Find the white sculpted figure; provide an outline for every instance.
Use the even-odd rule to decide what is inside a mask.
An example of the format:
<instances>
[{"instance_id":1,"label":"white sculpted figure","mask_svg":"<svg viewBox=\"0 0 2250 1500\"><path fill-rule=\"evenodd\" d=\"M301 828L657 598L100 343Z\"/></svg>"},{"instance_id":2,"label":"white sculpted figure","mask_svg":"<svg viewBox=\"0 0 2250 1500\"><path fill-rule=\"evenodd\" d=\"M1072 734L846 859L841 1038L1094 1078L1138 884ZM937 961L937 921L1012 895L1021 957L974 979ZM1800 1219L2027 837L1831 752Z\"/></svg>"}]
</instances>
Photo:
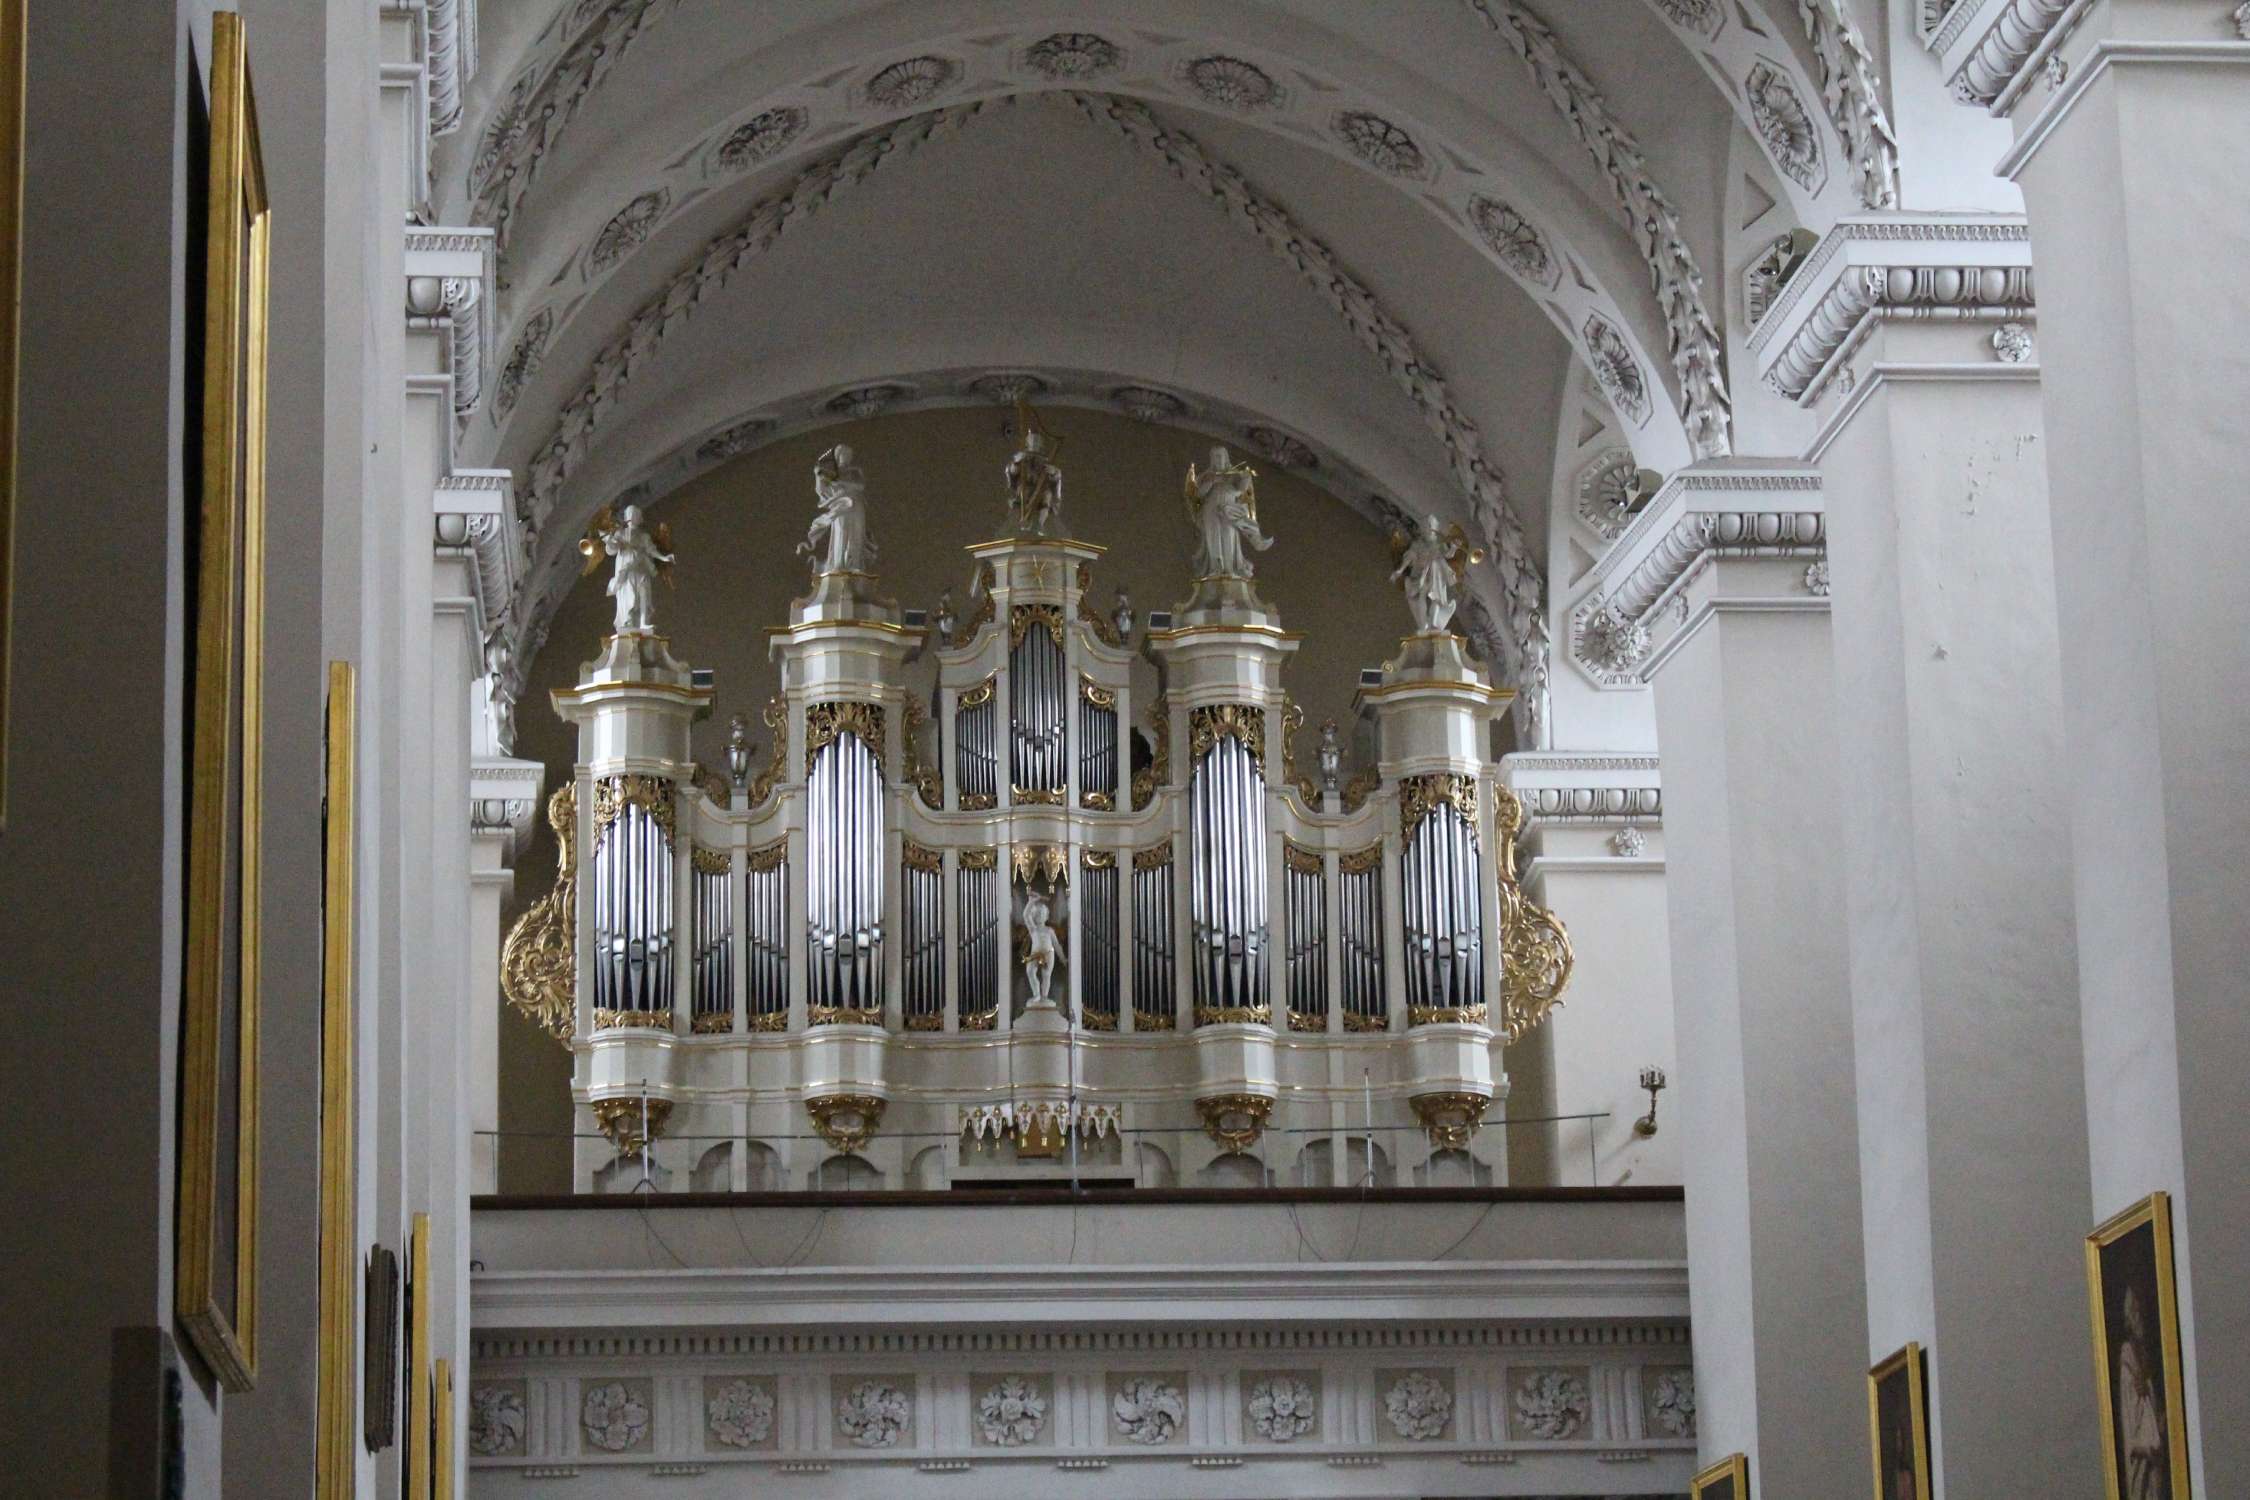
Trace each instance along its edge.
<instances>
[{"instance_id":1,"label":"white sculpted figure","mask_svg":"<svg viewBox=\"0 0 2250 1500\"><path fill-rule=\"evenodd\" d=\"M822 454L815 464L814 483L819 508L798 554L815 559L817 573L864 572L877 553L868 533L865 477L848 445L839 444Z\"/></svg>"},{"instance_id":2,"label":"white sculpted figure","mask_svg":"<svg viewBox=\"0 0 2250 1500\"><path fill-rule=\"evenodd\" d=\"M1027 898L1022 919L1029 950L1024 965L1032 1005L1051 1004L1050 991L1059 948L1056 930L1050 921L1051 906L1047 897L1034 891Z\"/></svg>"},{"instance_id":3,"label":"white sculpted figure","mask_svg":"<svg viewBox=\"0 0 2250 1500\"><path fill-rule=\"evenodd\" d=\"M1398 562L1390 578L1403 584L1418 633L1432 634L1446 632L1459 605L1460 587L1470 564L1483 560L1481 551L1472 547L1458 524L1444 528L1436 515L1428 516L1419 532L1409 539L1402 533L1393 532L1392 543Z\"/></svg>"},{"instance_id":4,"label":"white sculpted figure","mask_svg":"<svg viewBox=\"0 0 2250 1500\"><path fill-rule=\"evenodd\" d=\"M1270 549L1273 540L1260 531L1256 509L1255 471L1249 464L1232 462L1225 446L1215 446L1210 453L1210 470L1200 473L1192 463L1186 478L1186 498L1189 512L1199 529L1199 544L1195 563L1198 577L1250 578L1255 573L1245 548L1261 552Z\"/></svg>"},{"instance_id":5,"label":"white sculpted figure","mask_svg":"<svg viewBox=\"0 0 2250 1500\"><path fill-rule=\"evenodd\" d=\"M614 560L614 570L606 592L615 601L613 628L618 633L652 633L654 584L660 572L667 575L673 562L668 527L660 524L652 533L643 526L643 514L637 505L626 505L620 513L606 506L597 514L579 548L587 561L582 573L591 574L605 556Z\"/></svg>"},{"instance_id":6,"label":"white sculpted figure","mask_svg":"<svg viewBox=\"0 0 2250 1500\"><path fill-rule=\"evenodd\" d=\"M1022 444L1004 467L1004 479L1009 493L1012 524L1019 534L1034 535L1062 534L1062 471L1052 461L1060 442L1048 434L1026 401L1016 401L1017 425Z\"/></svg>"}]
</instances>

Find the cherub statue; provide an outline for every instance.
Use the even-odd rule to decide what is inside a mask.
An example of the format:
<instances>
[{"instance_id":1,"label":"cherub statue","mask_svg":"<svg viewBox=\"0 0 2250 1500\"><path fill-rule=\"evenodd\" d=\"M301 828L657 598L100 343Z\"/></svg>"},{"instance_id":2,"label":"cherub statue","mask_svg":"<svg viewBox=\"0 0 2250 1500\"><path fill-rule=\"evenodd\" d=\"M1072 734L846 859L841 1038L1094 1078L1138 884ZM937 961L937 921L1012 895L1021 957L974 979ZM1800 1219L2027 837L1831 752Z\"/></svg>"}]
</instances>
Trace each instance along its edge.
<instances>
[{"instance_id":1,"label":"cherub statue","mask_svg":"<svg viewBox=\"0 0 2250 1500\"><path fill-rule=\"evenodd\" d=\"M1459 605L1460 588L1469 566L1482 560L1482 551L1472 546L1458 523L1444 527L1435 514L1427 516L1421 530L1410 539L1401 531L1392 532L1391 543L1398 562L1390 578L1403 584L1418 632L1426 634L1445 633Z\"/></svg>"},{"instance_id":2,"label":"cherub statue","mask_svg":"<svg viewBox=\"0 0 2250 1500\"><path fill-rule=\"evenodd\" d=\"M613 629L619 633L653 633L653 585L660 572L668 581L673 558L667 524L659 524L652 535L643 525L643 514L637 505L626 505L620 513L605 505L596 515L578 547L587 560L581 576L592 574L605 556L614 560L614 570L606 592L615 602Z\"/></svg>"},{"instance_id":3,"label":"cherub statue","mask_svg":"<svg viewBox=\"0 0 2250 1500\"><path fill-rule=\"evenodd\" d=\"M1051 906L1048 897L1034 890L1027 897L1022 916L1022 924L1029 949L1024 964L1031 1006L1052 1004L1050 992L1059 952L1058 935L1050 920Z\"/></svg>"},{"instance_id":4,"label":"cherub statue","mask_svg":"<svg viewBox=\"0 0 2250 1500\"><path fill-rule=\"evenodd\" d=\"M1260 532L1256 510L1255 471L1248 463L1234 463L1225 446L1212 447L1209 471L1200 473L1192 463L1186 476L1185 495L1190 516L1200 529L1195 565L1199 578L1227 577L1248 578L1255 573L1244 548L1262 552L1272 547L1272 539Z\"/></svg>"},{"instance_id":5,"label":"cherub statue","mask_svg":"<svg viewBox=\"0 0 2250 1500\"><path fill-rule=\"evenodd\" d=\"M1019 534L1032 535L1062 534L1062 471L1052 462L1060 441L1049 435L1027 401L1020 398L1016 402L1017 426L1021 445L1004 467L1004 480L1009 493L1012 524Z\"/></svg>"},{"instance_id":6,"label":"cherub statue","mask_svg":"<svg viewBox=\"0 0 2250 1500\"><path fill-rule=\"evenodd\" d=\"M1340 781L1341 753L1336 720L1331 718L1324 721L1321 727L1318 751L1318 763L1321 785L1325 793L1335 793Z\"/></svg>"},{"instance_id":7,"label":"cherub statue","mask_svg":"<svg viewBox=\"0 0 2250 1500\"><path fill-rule=\"evenodd\" d=\"M838 444L821 455L814 466L814 486L820 507L798 552L815 560L817 573L863 572L877 554L867 530L866 480L848 445Z\"/></svg>"}]
</instances>

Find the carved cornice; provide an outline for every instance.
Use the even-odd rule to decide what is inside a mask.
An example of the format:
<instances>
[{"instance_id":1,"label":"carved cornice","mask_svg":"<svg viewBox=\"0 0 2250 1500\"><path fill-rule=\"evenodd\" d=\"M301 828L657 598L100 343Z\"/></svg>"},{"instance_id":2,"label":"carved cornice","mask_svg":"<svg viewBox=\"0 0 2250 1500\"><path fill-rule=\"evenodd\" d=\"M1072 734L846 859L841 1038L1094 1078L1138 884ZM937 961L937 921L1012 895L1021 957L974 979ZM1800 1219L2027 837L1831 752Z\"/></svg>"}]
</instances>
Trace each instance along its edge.
<instances>
[{"instance_id":1,"label":"carved cornice","mask_svg":"<svg viewBox=\"0 0 2250 1500\"><path fill-rule=\"evenodd\" d=\"M407 283L406 309L411 326L444 326L448 332L447 371L453 383L453 412L457 424L464 424L483 397L486 374L493 366L498 319L492 314L496 280L494 236L489 229L409 226L406 231L404 266Z\"/></svg>"},{"instance_id":2,"label":"carved cornice","mask_svg":"<svg viewBox=\"0 0 2250 1500\"><path fill-rule=\"evenodd\" d=\"M466 549L473 557L475 587L484 630L490 631L503 617L525 568L521 533L513 515L513 476L508 470L456 470L441 478L433 496L437 547Z\"/></svg>"},{"instance_id":3,"label":"carved cornice","mask_svg":"<svg viewBox=\"0 0 2250 1500\"><path fill-rule=\"evenodd\" d=\"M2067 12L2083 12L2090 0L2002 0L1998 3L1961 7L1984 22L1984 29L1951 74L1950 84L1954 97L1960 101L1992 107L2014 91L2011 86L2048 44ZM1940 34L1940 48L1948 46L1973 17L1961 15L1950 18Z\"/></svg>"},{"instance_id":4,"label":"carved cornice","mask_svg":"<svg viewBox=\"0 0 2250 1500\"><path fill-rule=\"evenodd\" d=\"M1831 373L1882 319L2020 321L2034 316L2035 298L2026 221L2015 216L1937 217L1846 219L1834 226L1790 280L1750 336L1749 348L1762 362L1766 382L1779 393L1805 406L1817 399Z\"/></svg>"}]
</instances>

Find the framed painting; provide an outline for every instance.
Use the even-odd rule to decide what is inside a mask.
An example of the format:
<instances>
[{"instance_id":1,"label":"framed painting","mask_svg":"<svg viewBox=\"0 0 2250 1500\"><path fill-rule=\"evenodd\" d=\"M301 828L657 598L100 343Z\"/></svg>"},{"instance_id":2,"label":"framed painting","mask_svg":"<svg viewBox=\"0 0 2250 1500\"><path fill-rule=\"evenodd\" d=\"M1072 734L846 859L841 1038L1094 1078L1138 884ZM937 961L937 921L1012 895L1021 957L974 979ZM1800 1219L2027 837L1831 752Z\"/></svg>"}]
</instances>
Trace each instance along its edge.
<instances>
[{"instance_id":1,"label":"framed painting","mask_svg":"<svg viewBox=\"0 0 2250 1500\"><path fill-rule=\"evenodd\" d=\"M1691 1481L1690 1500L1749 1500L1748 1468L1746 1454L1736 1453L1715 1463L1696 1474Z\"/></svg>"},{"instance_id":2,"label":"framed painting","mask_svg":"<svg viewBox=\"0 0 2250 1500\"><path fill-rule=\"evenodd\" d=\"M7 830L8 746L14 530L16 502L18 384L20 349L20 301L26 66L25 55L28 0L0 0L0 834Z\"/></svg>"},{"instance_id":3,"label":"framed painting","mask_svg":"<svg viewBox=\"0 0 2250 1500\"><path fill-rule=\"evenodd\" d=\"M1925 1363L1922 1347L1913 1341L1869 1370L1868 1387L1875 1500L1931 1500Z\"/></svg>"},{"instance_id":4,"label":"framed painting","mask_svg":"<svg viewBox=\"0 0 2250 1500\"><path fill-rule=\"evenodd\" d=\"M353 1426L360 1402L354 1279L359 1272L355 1185L355 866L356 673L349 661L330 661L327 682L322 904L322 1002L319 1145L319 1332L317 1390L315 1500L350 1500L357 1486Z\"/></svg>"},{"instance_id":5,"label":"framed painting","mask_svg":"<svg viewBox=\"0 0 2250 1500\"><path fill-rule=\"evenodd\" d=\"M430 1342L430 1303L429 1256L431 1221L426 1211L412 1215L406 1269L406 1328L405 1391L406 1433L403 1460L406 1500L433 1500L432 1469L434 1430L432 1412L432 1352Z\"/></svg>"},{"instance_id":6,"label":"framed painting","mask_svg":"<svg viewBox=\"0 0 2250 1500\"><path fill-rule=\"evenodd\" d=\"M202 356L189 362L191 390L199 389L200 417L191 423L198 490L189 510L189 651L184 695L189 709L175 1310L193 1347L229 1391L250 1388L256 1369L261 786L267 205L240 17L221 11L212 18L206 148L195 153L206 178L199 276L188 274Z\"/></svg>"},{"instance_id":7,"label":"framed painting","mask_svg":"<svg viewBox=\"0 0 2250 1500\"><path fill-rule=\"evenodd\" d=\"M2107 1500L2187 1500L2190 1495L2180 1340L2168 1194L2158 1191L2105 1222L2086 1238L2086 1256Z\"/></svg>"}]
</instances>

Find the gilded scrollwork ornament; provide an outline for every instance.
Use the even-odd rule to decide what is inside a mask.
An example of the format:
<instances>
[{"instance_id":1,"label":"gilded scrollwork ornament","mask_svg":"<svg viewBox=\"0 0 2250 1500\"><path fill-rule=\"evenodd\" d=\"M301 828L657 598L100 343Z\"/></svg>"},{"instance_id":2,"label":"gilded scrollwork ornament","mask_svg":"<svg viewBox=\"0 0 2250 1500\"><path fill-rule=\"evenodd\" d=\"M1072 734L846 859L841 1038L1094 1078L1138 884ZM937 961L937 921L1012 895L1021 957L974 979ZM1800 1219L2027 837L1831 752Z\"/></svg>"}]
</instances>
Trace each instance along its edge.
<instances>
[{"instance_id":1,"label":"gilded scrollwork ornament","mask_svg":"<svg viewBox=\"0 0 2250 1500\"><path fill-rule=\"evenodd\" d=\"M1380 787L1381 773L1377 767L1369 766L1359 769L1343 786L1340 793L1341 809L1348 815L1357 813Z\"/></svg>"},{"instance_id":2,"label":"gilded scrollwork ornament","mask_svg":"<svg viewBox=\"0 0 2250 1500\"><path fill-rule=\"evenodd\" d=\"M1503 1032L1509 1041L1516 1041L1541 1024L1560 1002L1575 965L1570 937L1559 917L1532 901L1521 890L1516 868L1515 839L1523 824L1522 805L1510 788L1495 786L1495 843L1499 853L1497 873L1502 941Z\"/></svg>"},{"instance_id":3,"label":"gilded scrollwork ornament","mask_svg":"<svg viewBox=\"0 0 2250 1500\"><path fill-rule=\"evenodd\" d=\"M806 712L805 766L809 772L819 751L846 732L853 734L880 760L884 753L885 716L883 706L875 702L831 702L813 703Z\"/></svg>"},{"instance_id":4,"label":"gilded scrollwork ornament","mask_svg":"<svg viewBox=\"0 0 2250 1500\"><path fill-rule=\"evenodd\" d=\"M502 989L514 1009L561 1040L569 1037L575 1022L575 951L577 796L575 783L565 782L550 798L547 815L558 840L557 878L550 893L532 904L517 921L504 946L501 965Z\"/></svg>"},{"instance_id":5,"label":"gilded scrollwork ornament","mask_svg":"<svg viewBox=\"0 0 2250 1500\"><path fill-rule=\"evenodd\" d=\"M1151 703L1149 713L1149 731L1151 747L1151 759L1148 765L1135 770L1132 780L1132 804L1135 811L1143 810L1153 801L1156 790L1169 779L1169 699L1160 691Z\"/></svg>"},{"instance_id":6,"label":"gilded scrollwork ornament","mask_svg":"<svg viewBox=\"0 0 2250 1500\"><path fill-rule=\"evenodd\" d=\"M1266 715L1263 708L1242 702L1197 706L1190 711L1190 758L1198 764L1220 739L1230 736L1239 739L1263 777L1266 765Z\"/></svg>"},{"instance_id":7,"label":"gilded scrollwork ornament","mask_svg":"<svg viewBox=\"0 0 2250 1500\"><path fill-rule=\"evenodd\" d=\"M675 829L674 784L666 778L637 774L621 774L601 778L595 782L594 840L597 845L610 825L629 806L639 805L657 822L668 842L673 838Z\"/></svg>"},{"instance_id":8,"label":"gilded scrollwork ornament","mask_svg":"<svg viewBox=\"0 0 2250 1500\"><path fill-rule=\"evenodd\" d=\"M904 723L904 750L907 778L926 808L937 810L943 807L943 783L941 771L925 759L921 737L929 722L928 712L918 697L910 695L906 700Z\"/></svg>"},{"instance_id":9,"label":"gilded scrollwork ornament","mask_svg":"<svg viewBox=\"0 0 2250 1500\"><path fill-rule=\"evenodd\" d=\"M1433 773L1404 777L1400 784L1401 835L1410 844L1424 820L1440 806L1451 805L1467 826L1472 843L1478 841L1479 794L1477 778L1455 773Z\"/></svg>"}]
</instances>

